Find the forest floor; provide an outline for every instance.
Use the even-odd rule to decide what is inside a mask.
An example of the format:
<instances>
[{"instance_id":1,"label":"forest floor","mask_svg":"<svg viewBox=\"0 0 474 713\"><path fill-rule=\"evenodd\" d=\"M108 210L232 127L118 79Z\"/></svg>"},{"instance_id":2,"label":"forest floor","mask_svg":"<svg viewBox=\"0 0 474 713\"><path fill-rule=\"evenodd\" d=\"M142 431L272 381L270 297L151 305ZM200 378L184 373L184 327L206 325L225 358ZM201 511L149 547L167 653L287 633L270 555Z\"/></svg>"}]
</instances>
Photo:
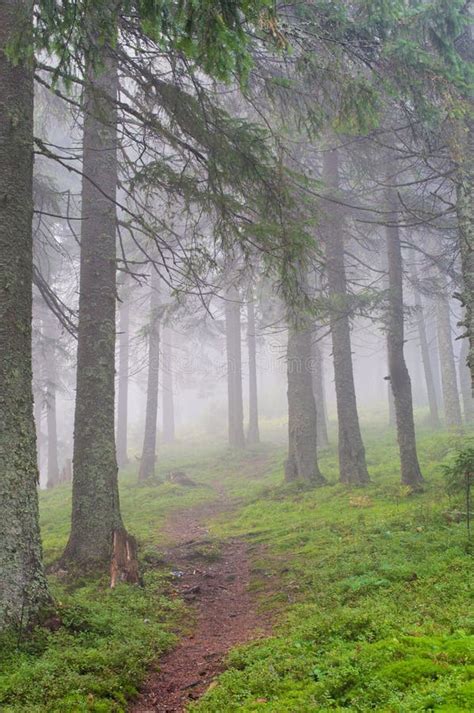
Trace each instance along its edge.
<instances>
[{"instance_id":1,"label":"forest floor","mask_svg":"<svg viewBox=\"0 0 474 713\"><path fill-rule=\"evenodd\" d=\"M136 465L120 475L122 512L128 528L139 539L143 586L120 585L111 591L107 577L70 581L50 575L62 623L57 631L40 629L31 634L18 630L0 640L0 713L104 713L186 711L197 713L311 713L316 710L401 712L436 711L455 713L474 710L474 645L472 613L472 552L467 542L466 525L456 514L463 505L447 497L442 469L457 447L473 436L418 429L420 463L427 482L423 493L414 495L399 484L399 467L395 432L365 423L364 433L371 484L363 489L352 490L337 483L337 452L334 446L321 453L320 466L330 485L311 490L283 483L284 443L267 443L238 454L221 445L178 444L161 450L157 477L145 485L137 483ZM42 533L47 564L55 561L67 541L70 513L70 487L62 486L41 495ZM165 480L168 472L182 469L196 484L192 488Z\"/></svg>"},{"instance_id":2,"label":"forest floor","mask_svg":"<svg viewBox=\"0 0 474 713\"><path fill-rule=\"evenodd\" d=\"M212 538L205 523L211 517L229 510L230 505L221 488L218 500L210 505L206 504L172 514L164 527L164 535L174 544L164 552L164 560L173 573L175 594L190 605L193 622L192 630L182 638L171 652L160 659L158 671L149 675L138 700L129 710L133 713L181 713L189 702L198 699L203 693L214 685L217 675L223 671L225 655L235 646L269 634L269 617L259 614L255 596L250 592L251 566L249 544L236 538L220 543Z\"/></svg>"}]
</instances>

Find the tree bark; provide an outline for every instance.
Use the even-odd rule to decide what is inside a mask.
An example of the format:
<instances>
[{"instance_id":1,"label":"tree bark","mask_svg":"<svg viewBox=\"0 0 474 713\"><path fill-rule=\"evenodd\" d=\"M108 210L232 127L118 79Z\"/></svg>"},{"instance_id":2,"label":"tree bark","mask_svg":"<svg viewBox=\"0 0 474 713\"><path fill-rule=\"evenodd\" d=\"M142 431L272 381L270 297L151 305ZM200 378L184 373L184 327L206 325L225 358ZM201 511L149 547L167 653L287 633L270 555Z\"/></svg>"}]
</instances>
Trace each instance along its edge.
<instances>
[{"instance_id":1,"label":"tree bark","mask_svg":"<svg viewBox=\"0 0 474 713\"><path fill-rule=\"evenodd\" d=\"M326 200L324 207L327 214L323 224L323 236L326 252L326 265L329 295L331 302L330 322L332 339L338 421L338 442L340 481L344 483L359 485L370 482L365 457L365 450L361 434L358 416L353 371L347 287L344 253L343 220L336 205ZM323 178L327 187L331 190L337 190L339 183L338 157L337 150L324 152Z\"/></svg>"},{"instance_id":2,"label":"tree bark","mask_svg":"<svg viewBox=\"0 0 474 713\"><path fill-rule=\"evenodd\" d=\"M425 379L430 415L430 422L433 427L439 427L439 417L434 378L426 330L425 320L422 301L420 293L414 285L413 289L415 304L416 321ZM413 272L414 282L416 282L417 277L415 268L413 266Z\"/></svg>"},{"instance_id":3,"label":"tree bark","mask_svg":"<svg viewBox=\"0 0 474 713\"><path fill-rule=\"evenodd\" d=\"M158 274L152 265L151 267L152 272L151 283L148 360L147 393L144 437L138 477L139 481L143 481L155 475L157 425L158 401L159 371L159 358L160 340Z\"/></svg>"},{"instance_id":4,"label":"tree bark","mask_svg":"<svg viewBox=\"0 0 474 713\"><path fill-rule=\"evenodd\" d=\"M119 308L119 359L118 382L117 415L117 458L119 469L124 467L129 463L128 454L128 444L127 440L128 422L128 394L129 372L130 308L130 303L127 288L124 284L122 299Z\"/></svg>"},{"instance_id":5,"label":"tree bark","mask_svg":"<svg viewBox=\"0 0 474 713\"><path fill-rule=\"evenodd\" d=\"M94 69L87 60L87 82L84 92L83 158L80 279L76 399L74 429L72 519L71 533L62 560L64 566L72 563L86 569L101 568L112 561L116 532L125 533L120 512L115 441L115 368L116 302L116 210L117 164L116 99L118 87L118 75L116 61L111 52L104 46L100 64Z\"/></svg>"},{"instance_id":6,"label":"tree bark","mask_svg":"<svg viewBox=\"0 0 474 713\"><path fill-rule=\"evenodd\" d=\"M397 197L392 190L387 190L387 205L388 209L386 233L386 243L389 285L388 294L387 341L390 382L394 399L397 433L401 465L401 477L402 483L416 489L424 482L418 462L410 379L404 356L403 276L402 259L399 231L397 224L398 215L397 210Z\"/></svg>"},{"instance_id":7,"label":"tree bark","mask_svg":"<svg viewBox=\"0 0 474 713\"><path fill-rule=\"evenodd\" d=\"M15 626L19 628L30 625L41 615L42 609L51 602L42 565L42 554L38 518L37 482L38 476L32 388L32 274L33 270L32 233L33 200L32 191L33 151L33 68L29 62L21 60L13 65L6 57L5 49L12 37L21 32L27 44L32 30L32 3L24 0L4 0L0 5L0 520L0 631Z\"/></svg>"},{"instance_id":8,"label":"tree bark","mask_svg":"<svg viewBox=\"0 0 474 713\"><path fill-rule=\"evenodd\" d=\"M48 488L53 487L58 484L59 480L58 450L57 427L56 399L57 381L57 366L56 362L57 354L57 340L59 336L55 317L46 306L45 315L45 325L44 329L45 347L46 397L47 429L48 437L48 460L47 483Z\"/></svg>"},{"instance_id":9,"label":"tree bark","mask_svg":"<svg viewBox=\"0 0 474 713\"><path fill-rule=\"evenodd\" d=\"M163 420L163 442L167 444L175 443L175 427L173 369L172 346L172 332L170 328L165 328L163 336L163 352L162 356L163 360L162 373L162 387L163 391L162 396Z\"/></svg>"},{"instance_id":10,"label":"tree bark","mask_svg":"<svg viewBox=\"0 0 474 713\"><path fill-rule=\"evenodd\" d=\"M286 482L300 481L316 485L324 484L325 480L319 469L317 457L317 419L315 402L312 387L312 375L310 366L312 362L312 330L309 328L290 326L288 333L287 362L288 431L289 439L289 447L288 458L285 464L285 478Z\"/></svg>"},{"instance_id":11,"label":"tree bark","mask_svg":"<svg viewBox=\"0 0 474 713\"><path fill-rule=\"evenodd\" d=\"M469 353L469 344L467 339L462 339L461 350L458 367L459 371L459 378L462 396L464 417L466 423L472 423L474 420L474 401L471 389L471 380L469 368L467 364Z\"/></svg>"},{"instance_id":12,"label":"tree bark","mask_svg":"<svg viewBox=\"0 0 474 713\"><path fill-rule=\"evenodd\" d=\"M247 304L247 335L249 368L249 420L247 436L247 442L251 445L260 443L258 415L257 365L256 335L255 316L255 309L252 294Z\"/></svg>"},{"instance_id":13,"label":"tree bark","mask_svg":"<svg viewBox=\"0 0 474 713\"><path fill-rule=\"evenodd\" d=\"M241 449L245 447L245 439L243 421L242 371L241 346L240 298L237 288L232 286L226 291L225 304L225 317L227 364L228 404L228 435L229 445L234 448Z\"/></svg>"},{"instance_id":14,"label":"tree bark","mask_svg":"<svg viewBox=\"0 0 474 713\"><path fill-rule=\"evenodd\" d=\"M388 407L389 419L389 426L393 428L396 424L395 406L392 388L389 380L388 379L387 390Z\"/></svg>"},{"instance_id":15,"label":"tree bark","mask_svg":"<svg viewBox=\"0 0 474 713\"><path fill-rule=\"evenodd\" d=\"M451 334L451 327L449 301L446 292L446 288L444 277L440 275L439 288L438 293L435 298L436 306L437 330L438 344L441 367L441 380L444 408L445 422L448 427L460 427L462 424L462 420L458 389L457 384L455 362Z\"/></svg>"},{"instance_id":16,"label":"tree bark","mask_svg":"<svg viewBox=\"0 0 474 713\"><path fill-rule=\"evenodd\" d=\"M467 90L465 97L467 108L463 119L456 120L452 136L452 156L456 171L455 175L456 193L456 210L458 226L458 240L461 257L461 267L463 279L463 290L461 294L461 299L465 312L463 324L465 328L464 336L468 341L468 355L467 362L471 376L471 390L474 396L474 120L473 116L474 108L474 101L472 91ZM472 5L466 4L464 11L467 21L460 36L456 40L457 49L464 61L471 64L474 60L474 29L472 21Z\"/></svg>"},{"instance_id":17,"label":"tree bark","mask_svg":"<svg viewBox=\"0 0 474 713\"><path fill-rule=\"evenodd\" d=\"M471 125L468 132L467 153L464 164L460 164L457 174L457 193L456 208L458 224L458 238L460 247L462 272L464 287L461 297L465 312L464 324L466 337L469 343L469 350L467 363L471 373L471 389L474 395L474 129Z\"/></svg>"}]
</instances>

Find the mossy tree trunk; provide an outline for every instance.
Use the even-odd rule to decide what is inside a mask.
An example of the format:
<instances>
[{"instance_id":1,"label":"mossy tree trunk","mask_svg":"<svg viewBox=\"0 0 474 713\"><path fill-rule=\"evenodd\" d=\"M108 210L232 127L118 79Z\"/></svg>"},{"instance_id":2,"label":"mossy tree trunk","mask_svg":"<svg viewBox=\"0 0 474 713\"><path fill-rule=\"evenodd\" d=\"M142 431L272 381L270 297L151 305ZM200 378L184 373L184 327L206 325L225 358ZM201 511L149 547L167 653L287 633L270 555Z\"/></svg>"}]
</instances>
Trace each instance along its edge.
<instances>
[{"instance_id":1,"label":"mossy tree trunk","mask_svg":"<svg viewBox=\"0 0 474 713\"><path fill-rule=\"evenodd\" d=\"M474 395L474 128L471 124L467 133L466 146L466 153L464 160L460 162L457 174L457 196L456 207L458 223L458 230L464 288L462 294L462 300L465 311L464 324L466 337L469 343L468 364L471 374L471 388Z\"/></svg>"},{"instance_id":2,"label":"mossy tree trunk","mask_svg":"<svg viewBox=\"0 0 474 713\"><path fill-rule=\"evenodd\" d=\"M464 334L468 342L468 355L467 362L471 376L471 390L474 396L474 98L471 86L464 98L466 102L466 110L463 118L456 121L451 140L452 157L456 170L455 176L456 192L456 210L458 226L458 241L461 257L461 267L463 279L463 290L461 296L465 311L463 324L465 328ZM474 26L472 20L472 4L466 3L464 10L467 21L461 33L456 42L457 49L464 61L472 65L474 61Z\"/></svg>"},{"instance_id":3,"label":"mossy tree trunk","mask_svg":"<svg viewBox=\"0 0 474 713\"><path fill-rule=\"evenodd\" d=\"M471 388L471 381L469 368L467 364L469 353L469 344L467 339L463 339L462 342L458 368L459 370L459 378L463 404L464 419L466 423L472 423L474 420L474 401Z\"/></svg>"},{"instance_id":4,"label":"mossy tree trunk","mask_svg":"<svg viewBox=\"0 0 474 713\"><path fill-rule=\"evenodd\" d=\"M312 387L312 329L303 325L296 326L290 325L288 333L287 364L288 429L289 441L289 447L288 458L285 465L285 478L286 482L300 481L316 485L324 484L325 480L319 469L317 457L317 422L316 407Z\"/></svg>"},{"instance_id":5,"label":"mossy tree trunk","mask_svg":"<svg viewBox=\"0 0 474 713\"><path fill-rule=\"evenodd\" d=\"M120 512L115 441L115 363L116 309L116 213L117 161L116 99L118 87L117 65L113 53L104 47L99 65L87 67L87 82L84 92L83 158L80 279L76 398L74 431L72 513L71 533L62 560L66 566L70 563L83 569L102 568L111 561L118 532L123 540L124 529Z\"/></svg>"},{"instance_id":6,"label":"mossy tree trunk","mask_svg":"<svg viewBox=\"0 0 474 713\"><path fill-rule=\"evenodd\" d=\"M366 464L365 451L360 429L357 406L353 370L346 272L345 266L344 223L339 209L335 203L325 201L324 208L326 213L322 227L323 236L326 253L326 265L328 285L328 292L331 302L330 322L332 339L338 422L338 445L340 481L347 484L361 485L370 482ZM328 190L336 191L339 186L338 150L329 150L324 152L323 177Z\"/></svg>"},{"instance_id":7,"label":"mossy tree trunk","mask_svg":"<svg viewBox=\"0 0 474 713\"><path fill-rule=\"evenodd\" d=\"M119 358L118 381L117 412L117 456L118 466L123 469L128 463L128 397L129 375L130 305L130 303L127 286L125 283L123 287L119 309Z\"/></svg>"},{"instance_id":8,"label":"mossy tree trunk","mask_svg":"<svg viewBox=\"0 0 474 713\"><path fill-rule=\"evenodd\" d=\"M252 295L247 303L247 338L249 369L249 419L247 435L247 442L252 445L260 442L258 414L258 399L257 376L257 360L256 337L255 308Z\"/></svg>"},{"instance_id":9,"label":"mossy tree trunk","mask_svg":"<svg viewBox=\"0 0 474 713\"><path fill-rule=\"evenodd\" d=\"M5 49L15 33L22 33L26 44L32 28L32 3L21 0L3 0L0 4L0 631L13 626L26 626L34 622L44 606L51 602L43 571L38 516L37 482L38 476L32 388L32 224L33 208L32 185L33 157L33 67L23 61L13 64L6 58Z\"/></svg>"},{"instance_id":10,"label":"mossy tree trunk","mask_svg":"<svg viewBox=\"0 0 474 713\"><path fill-rule=\"evenodd\" d=\"M139 472L139 481L143 481L155 475L158 404L160 337L158 275L155 269L151 265L152 273L151 279L149 328L147 392L144 437Z\"/></svg>"},{"instance_id":11,"label":"mossy tree trunk","mask_svg":"<svg viewBox=\"0 0 474 713\"><path fill-rule=\"evenodd\" d=\"M388 273L388 286L387 339L389 374L394 403L398 441L401 465L401 482L413 488L419 488L424 481L418 462L410 378L404 356L403 276L402 256L398 224L397 197L393 190L388 189L387 194L387 213L386 242Z\"/></svg>"},{"instance_id":12,"label":"mossy tree trunk","mask_svg":"<svg viewBox=\"0 0 474 713\"><path fill-rule=\"evenodd\" d=\"M241 449L245 447L245 439L243 421L242 371L241 342L241 333L240 296L236 287L232 286L226 291L225 302L225 319L226 341L228 400L228 435L229 445L234 448Z\"/></svg>"}]
</instances>

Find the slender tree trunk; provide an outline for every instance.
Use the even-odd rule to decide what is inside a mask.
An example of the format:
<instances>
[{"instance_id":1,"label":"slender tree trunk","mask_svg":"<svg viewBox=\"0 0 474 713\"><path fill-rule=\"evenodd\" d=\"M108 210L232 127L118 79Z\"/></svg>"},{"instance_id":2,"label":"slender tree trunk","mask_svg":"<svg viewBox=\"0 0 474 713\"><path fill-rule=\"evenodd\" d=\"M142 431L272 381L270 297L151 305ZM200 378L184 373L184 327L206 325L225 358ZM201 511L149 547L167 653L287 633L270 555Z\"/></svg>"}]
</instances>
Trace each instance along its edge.
<instances>
[{"instance_id":1,"label":"slender tree trunk","mask_svg":"<svg viewBox=\"0 0 474 713\"><path fill-rule=\"evenodd\" d=\"M33 155L33 67L22 61L12 65L4 52L11 38L21 31L26 45L32 26L32 3L24 0L3 0L0 4L0 544L0 631L13 626L23 627L33 623L50 600L42 565L42 555L38 519L37 483L38 476L32 388L32 222L33 208L32 185Z\"/></svg>"},{"instance_id":2,"label":"slender tree trunk","mask_svg":"<svg viewBox=\"0 0 474 713\"><path fill-rule=\"evenodd\" d=\"M317 485L324 484L325 480L319 469L317 457L317 419L315 402L312 387L312 375L310 366L312 362L312 329L290 326L288 333L287 364L287 377L289 451L285 467L285 480L289 482L298 480Z\"/></svg>"},{"instance_id":3,"label":"slender tree trunk","mask_svg":"<svg viewBox=\"0 0 474 713\"><path fill-rule=\"evenodd\" d=\"M430 420L433 427L439 427L439 417L435 386L429 347L428 344L423 306L421 296L415 286L413 292L414 292L416 320L423 366L430 413ZM413 268L413 275L415 283L417 277L415 268Z\"/></svg>"},{"instance_id":4,"label":"slender tree trunk","mask_svg":"<svg viewBox=\"0 0 474 713\"><path fill-rule=\"evenodd\" d=\"M169 444L174 443L175 439L175 426L174 403L173 378L172 339L172 332L170 328L165 328L163 336L163 345L162 356L163 360L162 375L162 385L163 393L162 397L163 419L163 442Z\"/></svg>"},{"instance_id":5,"label":"slender tree trunk","mask_svg":"<svg viewBox=\"0 0 474 713\"><path fill-rule=\"evenodd\" d=\"M125 287L123 293L122 300L119 307L119 359L118 382L117 415L117 457L118 465L121 469L129 463L127 448L128 414L128 398L129 364L130 316L130 305L129 296Z\"/></svg>"},{"instance_id":6,"label":"slender tree trunk","mask_svg":"<svg viewBox=\"0 0 474 713\"><path fill-rule=\"evenodd\" d=\"M47 483L48 487L53 487L58 484L59 480L58 450L57 427L56 401L57 379L57 366L56 364L58 331L54 315L48 310L45 314L45 327L44 332L45 344L46 398L47 425L48 441L48 466Z\"/></svg>"},{"instance_id":7,"label":"slender tree trunk","mask_svg":"<svg viewBox=\"0 0 474 713\"><path fill-rule=\"evenodd\" d=\"M407 367L409 371L412 385L412 395L414 407L425 405L427 398L424 375L422 372L422 365L418 346L415 340L415 335L413 335L404 343L406 344L405 355L407 362Z\"/></svg>"},{"instance_id":8,"label":"slender tree trunk","mask_svg":"<svg viewBox=\"0 0 474 713\"><path fill-rule=\"evenodd\" d=\"M439 412L443 405L443 399L441 387L440 364L435 317L433 314L429 314L429 319L427 313L427 317L425 320L429 353L432 366L434 385Z\"/></svg>"},{"instance_id":9,"label":"slender tree trunk","mask_svg":"<svg viewBox=\"0 0 474 713\"><path fill-rule=\"evenodd\" d=\"M445 422L448 427L460 427L462 424L462 418L457 384L455 362L451 334L451 327L449 301L446 292L446 288L444 279L441 275L439 291L435 298L436 304L437 328L438 345L441 364L441 382L443 395Z\"/></svg>"},{"instance_id":10,"label":"slender tree trunk","mask_svg":"<svg viewBox=\"0 0 474 713\"><path fill-rule=\"evenodd\" d=\"M461 350L459 362L459 378L463 404L464 418L466 423L472 423L474 420L474 401L471 389L471 380L469 368L467 364L469 353L469 344L467 339L462 339Z\"/></svg>"},{"instance_id":11,"label":"slender tree trunk","mask_svg":"<svg viewBox=\"0 0 474 713\"><path fill-rule=\"evenodd\" d=\"M245 445L243 418L242 375L241 342L240 301L238 290L232 286L227 290L225 301L225 315L226 337L228 394L228 431L229 445L234 448L242 449Z\"/></svg>"},{"instance_id":12,"label":"slender tree trunk","mask_svg":"<svg viewBox=\"0 0 474 713\"><path fill-rule=\"evenodd\" d=\"M258 444L260 441L258 415L257 367L256 335L255 314L255 307L251 295L247 305L247 336L248 348L249 370L249 420L247 438L248 444Z\"/></svg>"},{"instance_id":13,"label":"slender tree trunk","mask_svg":"<svg viewBox=\"0 0 474 713\"><path fill-rule=\"evenodd\" d=\"M43 445L42 423L43 409L43 396L40 389L36 389L33 396L34 400L34 419L36 435L37 449L37 464L39 475L41 475L41 461Z\"/></svg>"},{"instance_id":14,"label":"slender tree trunk","mask_svg":"<svg viewBox=\"0 0 474 713\"><path fill-rule=\"evenodd\" d=\"M456 184L456 208L458 227L458 240L461 257L461 265L463 280L463 290L461 296L461 300L465 309L464 321L465 335L469 343L468 365L471 373L471 389L474 395L474 116L474 101L472 91L468 89L464 98L468 108L463 118L456 121L451 134L453 162L456 168L455 180ZM471 64L474 60L474 29L472 21L472 4L466 3L465 12L467 21L463 29L462 35L456 41L457 49L464 61Z\"/></svg>"},{"instance_id":15,"label":"slender tree trunk","mask_svg":"<svg viewBox=\"0 0 474 713\"><path fill-rule=\"evenodd\" d=\"M152 272L150 302L150 315L148 365L147 393L144 438L138 478L143 481L155 475L156 451L157 424L158 402L159 370L160 331L159 318L159 305L158 276L155 269L151 266Z\"/></svg>"},{"instance_id":16,"label":"slender tree trunk","mask_svg":"<svg viewBox=\"0 0 474 713\"><path fill-rule=\"evenodd\" d=\"M394 400L398 441L401 464L401 477L402 483L413 488L419 488L423 481L417 455L410 377L406 365L404 355L403 275L401 247L397 222L398 217L397 208L397 198L392 191L388 191L387 202L390 211L387 216L386 239L388 263L389 290L387 324L387 342L390 382Z\"/></svg>"},{"instance_id":17,"label":"slender tree trunk","mask_svg":"<svg viewBox=\"0 0 474 713\"><path fill-rule=\"evenodd\" d=\"M118 75L115 57L103 47L101 62L97 69L87 66L87 82L84 93L83 162L81 229L81 250L76 399L74 429L72 512L71 534L62 560L66 566L70 562L85 568L102 568L111 561L113 577L134 580L136 575L133 565L134 541L125 533L120 512L115 441L116 237L116 198L117 172L116 100L118 85ZM121 554L125 549L125 542L129 545L127 551L130 557L125 562Z\"/></svg>"},{"instance_id":18,"label":"slender tree trunk","mask_svg":"<svg viewBox=\"0 0 474 713\"><path fill-rule=\"evenodd\" d=\"M317 444L318 448L326 448L329 444L327 418L326 402L324 386L324 371L322 351L318 339L318 329L313 331L312 340L312 385L315 402L317 419Z\"/></svg>"},{"instance_id":19,"label":"slender tree trunk","mask_svg":"<svg viewBox=\"0 0 474 713\"><path fill-rule=\"evenodd\" d=\"M388 411L389 413L389 426L394 427L396 424L395 406L392 388L389 379L387 386Z\"/></svg>"},{"instance_id":20,"label":"slender tree trunk","mask_svg":"<svg viewBox=\"0 0 474 713\"><path fill-rule=\"evenodd\" d=\"M44 402L42 389L43 371L42 361L40 357L40 349L33 349L33 390L34 412L34 418L36 437L37 465L41 477L41 461L43 446L42 422Z\"/></svg>"},{"instance_id":21,"label":"slender tree trunk","mask_svg":"<svg viewBox=\"0 0 474 713\"><path fill-rule=\"evenodd\" d=\"M323 228L326 253L326 264L329 296L331 301L330 325L332 338L339 435L338 443L340 478L340 482L358 485L370 482L366 465L365 454L359 423L353 372L347 288L344 254L343 221L335 204L327 202L324 207L327 214ZM337 190L339 184L338 155L336 150L324 152L323 178L329 189Z\"/></svg>"},{"instance_id":22,"label":"slender tree trunk","mask_svg":"<svg viewBox=\"0 0 474 713\"><path fill-rule=\"evenodd\" d=\"M474 150L474 128L469 131L470 139L469 143L471 155L465 166L459 169L458 174L456 212L457 211L459 240L464 288L462 294L462 303L465 308L465 315L464 324L466 337L469 343L468 365L471 373L471 389L474 395L474 160L473 156Z\"/></svg>"}]
</instances>

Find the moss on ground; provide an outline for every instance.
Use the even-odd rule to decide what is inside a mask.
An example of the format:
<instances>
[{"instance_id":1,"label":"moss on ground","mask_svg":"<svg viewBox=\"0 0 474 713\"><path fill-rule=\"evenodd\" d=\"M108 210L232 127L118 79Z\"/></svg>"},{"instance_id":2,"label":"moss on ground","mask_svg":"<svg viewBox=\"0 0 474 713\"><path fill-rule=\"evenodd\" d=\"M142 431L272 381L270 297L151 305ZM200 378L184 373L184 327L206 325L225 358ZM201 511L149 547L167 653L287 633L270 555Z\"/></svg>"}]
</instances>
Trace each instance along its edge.
<instances>
[{"instance_id":1,"label":"moss on ground","mask_svg":"<svg viewBox=\"0 0 474 713\"><path fill-rule=\"evenodd\" d=\"M455 506L445 495L440 465L458 440L449 433L420 433L420 455L427 482L424 494L412 495L398 483L398 463L393 434L372 430L366 438L369 466L373 483L365 489L351 489L335 484L336 470L332 449L322 455L322 470L334 484L314 491L281 486L281 463L268 476L263 491L250 482L248 502L229 518L214 525L214 535L247 537L253 543L265 544L266 560L256 570L255 590L261 583L268 607L268 591L262 579L281 583L273 605L280 607L285 599L285 611L272 638L242 647L228 655L228 668L210 692L191 708L197 713L272 712L308 713L316 710L389 711L474 711L474 646L471 592L472 559L466 545L466 524L450 522L445 513ZM245 483L239 482L237 491L245 490Z\"/></svg>"},{"instance_id":2,"label":"moss on ground","mask_svg":"<svg viewBox=\"0 0 474 713\"><path fill-rule=\"evenodd\" d=\"M328 449L320 458L323 472L333 484L313 491L282 484L285 447L261 445L240 456L220 446L167 448L161 458L159 477L179 467L200 485L191 489L159 481L138 486L133 468L121 475L121 498L126 526L139 537L146 586L109 589L107 580L83 580L72 584L51 576L63 624L57 631L38 630L30 638L17 631L0 642L0 709L3 713L124 712L152 661L171 645L182 618L183 606L171 596L167 569L162 565L161 549L164 545L160 531L168 514L212 501L218 496L212 482L223 484L233 504L231 511L211 522L212 550L202 554L213 557L226 537L247 538L255 552L252 586L263 608L277 611L276 635L230 652L227 670L212 689L193 709L200 713L265 712L300 713L318 710L388 711L469 711L474 709L472 619L470 615L470 573L473 561L466 546L465 523L452 521L443 513L458 506L445 496L441 465L457 441L450 433L419 432L420 458L427 483L424 494L412 496L399 484L397 449L393 433L367 426L365 434L369 469L373 482L368 488L351 490L338 485L335 449ZM62 551L69 531L70 490L63 486L40 496L46 560L51 563Z\"/></svg>"}]
</instances>

